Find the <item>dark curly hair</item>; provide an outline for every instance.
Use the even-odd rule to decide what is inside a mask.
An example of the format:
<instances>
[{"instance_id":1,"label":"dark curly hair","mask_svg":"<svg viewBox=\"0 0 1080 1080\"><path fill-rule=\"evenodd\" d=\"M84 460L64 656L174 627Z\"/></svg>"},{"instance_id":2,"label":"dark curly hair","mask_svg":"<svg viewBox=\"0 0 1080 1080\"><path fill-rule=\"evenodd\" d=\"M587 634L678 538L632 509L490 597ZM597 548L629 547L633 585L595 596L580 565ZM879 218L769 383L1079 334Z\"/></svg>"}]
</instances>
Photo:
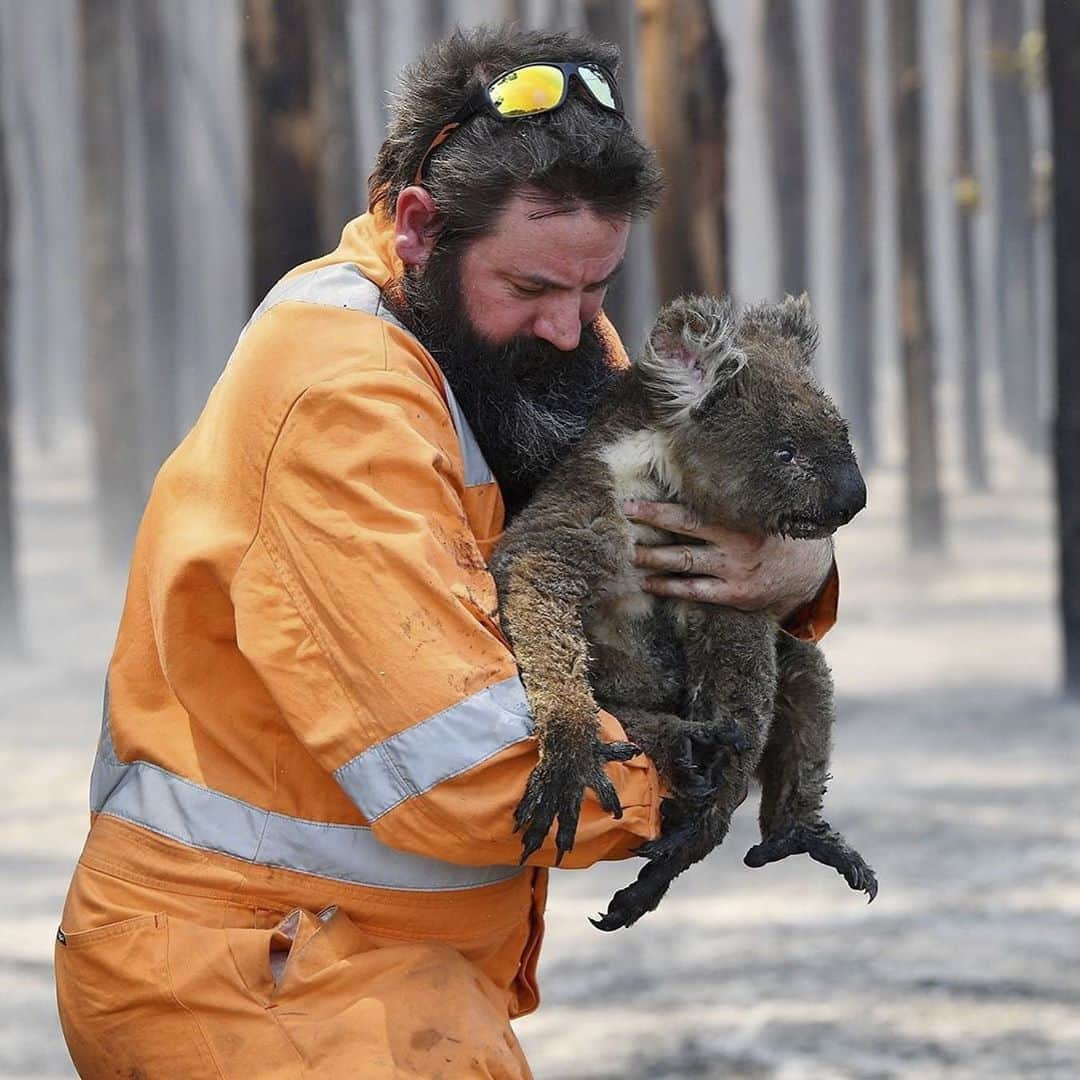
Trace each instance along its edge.
<instances>
[{"instance_id":1,"label":"dark curly hair","mask_svg":"<svg viewBox=\"0 0 1080 1080\"><path fill-rule=\"evenodd\" d=\"M511 195L526 188L538 188L557 213L561 203L568 211L583 203L602 216L638 218L656 208L663 181L652 151L636 137L627 119L596 106L573 80L566 104L550 113L507 121L480 112L461 126L428 158L424 181L441 215L440 244L486 232ZM393 101L388 132L368 181L370 207L392 215L400 192L412 183L423 155L438 132L476 92L502 72L523 63L545 60L595 62L617 72L619 48L578 33L523 31L510 25L460 29L431 47L402 72L400 88Z\"/></svg>"}]
</instances>

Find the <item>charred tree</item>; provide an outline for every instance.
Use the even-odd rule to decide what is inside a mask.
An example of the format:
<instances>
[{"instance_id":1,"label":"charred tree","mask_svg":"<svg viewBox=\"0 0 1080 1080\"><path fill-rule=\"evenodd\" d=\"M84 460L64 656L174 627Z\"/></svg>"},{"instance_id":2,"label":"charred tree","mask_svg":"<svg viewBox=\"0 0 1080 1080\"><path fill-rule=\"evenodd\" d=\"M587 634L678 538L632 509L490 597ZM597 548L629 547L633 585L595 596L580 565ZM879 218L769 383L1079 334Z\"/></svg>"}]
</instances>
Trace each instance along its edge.
<instances>
[{"instance_id":1,"label":"charred tree","mask_svg":"<svg viewBox=\"0 0 1080 1080\"><path fill-rule=\"evenodd\" d=\"M962 455L967 481L974 490L985 491L989 486L984 424L982 377L982 358L984 351L981 346L976 309L975 245L975 217L981 204L980 187L975 172L971 91L969 0L954 0L955 36L954 101L957 138L954 168L954 194L957 210L959 292L960 298L960 374L962 418Z\"/></svg>"},{"instance_id":2,"label":"charred tree","mask_svg":"<svg viewBox=\"0 0 1080 1080\"><path fill-rule=\"evenodd\" d=\"M1030 154L1028 212L1029 217L1028 256L1029 314L1032 337L1029 347L1030 365L1030 420L1034 427L1033 448L1041 453L1049 449L1052 390L1052 333L1053 315L1052 254L1053 236L1049 107L1047 97L1046 47L1041 0L1024 0L1023 7L1026 28L1020 43L1020 60L1026 92Z\"/></svg>"},{"instance_id":3,"label":"charred tree","mask_svg":"<svg viewBox=\"0 0 1080 1080\"><path fill-rule=\"evenodd\" d=\"M687 292L721 293L727 290L726 166L728 77L723 50L708 0L637 0L640 20L640 62L644 87L644 127L667 178L667 192L653 219L658 293L661 304Z\"/></svg>"},{"instance_id":4,"label":"charred tree","mask_svg":"<svg viewBox=\"0 0 1080 1080\"><path fill-rule=\"evenodd\" d=\"M313 89L318 157L318 232L320 250L331 250L337 246L343 226L360 211L357 176L358 160L356 125L353 114L347 0L318 0L308 5L312 46L314 84Z\"/></svg>"},{"instance_id":5,"label":"charred tree","mask_svg":"<svg viewBox=\"0 0 1080 1080\"><path fill-rule=\"evenodd\" d=\"M1032 294L1033 236L1030 206L1031 139L1022 60L1023 11L1020 0L990 0L991 63L993 74L992 98L995 132L995 183L997 194L997 214L994 265L996 303L1004 417L1009 429L1033 446L1038 443L1037 392L1032 383L1030 361L1033 338L1033 298Z\"/></svg>"},{"instance_id":6,"label":"charred tree","mask_svg":"<svg viewBox=\"0 0 1080 1080\"><path fill-rule=\"evenodd\" d=\"M840 380L844 405L864 469L873 467L877 451L873 419L874 371L871 321L873 298L873 232L871 154L868 95L866 81L866 33L864 0L832 0L829 12L831 79L837 123L841 212L838 267L840 329L835 344L840 353Z\"/></svg>"},{"instance_id":7,"label":"charred tree","mask_svg":"<svg viewBox=\"0 0 1080 1080\"><path fill-rule=\"evenodd\" d=\"M1045 22L1052 121L1053 187L1055 229L1057 415L1055 429L1055 450L1061 578L1060 594L1064 635L1065 689L1071 697L1080 698L1080 467L1080 335L1080 307L1075 300L1080 293L1080 141L1076 121L1076 104L1080 99L1080 6L1065 0L1045 0Z\"/></svg>"},{"instance_id":8,"label":"charred tree","mask_svg":"<svg viewBox=\"0 0 1080 1080\"><path fill-rule=\"evenodd\" d=\"M134 32L137 103L137 133L142 149L142 183L145 201L142 224L148 252L138 270L142 280L142 301L150 330L140 338L142 428L147 441L144 451L143 486L148 490L157 469L174 447L178 437L177 379L182 360L179 348L181 329L179 265L174 255L180 246L173 176L184 175L175 151L173 109L169 97L170 56L163 7L170 0L129 0Z\"/></svg>"},{"instance_id":9,"label":"charred tree","mask_svg":"<svg viewBox=\"0 0 1080 1080\"><path fill-rule=\"evenodd\" d=\"M106 558L120 564L126 563L145 496L140 459L138 374L134 360L134 327L126 243L128 199L125 159L123 81L125 58L124 39L130 11L126 0L82 0L79 6L83 68L84 208L83 258L86 295L87 383L95 449L95 472Z\"/></svg>"},{"instance_id":10,"label":"charred tree","mask_svg":"<svg viewBox=\"0 0 1080 1080\"><path fill-rule=\"evenodd\" d=\"M913 550L940 550L944 545L944 519L939 477L935 392L934 340L929 317L921 102L923 90L918 51L918 0L892 0L890 29L897 152L900 247L900 319L905 442L907 451L906 504L909 543Z\"/></svg>"},{"instance_id":11,"label":"charred tree","mask_svg":"<svg viewBox=\"0 0 1080 1080\"><path fill-rule=\"evenodd\" d=\"M605 296L604 310L619 332L628 349L635 350L648 332L651 322L648 313L654 309L652 273L654 257L648 223L641 222L632 228L622 271ZM623 60L618 75L627 114L635 125L639 127L641 108L641 69L635 59L639 53L638 17L635 6L622 0L583 0L583 10L586 28L595 37L618 44Z\"/></svg>"},{"instance_id":12,"label":"charred tree","mask_svg":"<svg viewBox=\"0 0 1080 1080\"><path fill-rule=\"evenodd\" d=\"M803 108L803 77L794 0L765 0L763 45L765 56L767 125L771 180L774 188L779 249L779 282L781 291L797 295L808 288L807 227L807 167Z\"/></svg>"},{"instance_id":13,"label":"charred tree","mask_svg":"<svg viewBox=\"0 0 1080 1080\"><path fill-rule=\"evenodd\" d=\"M317 132L313 104L311 35L305 0L245 0L245 58L253 184L252 201L252 303L256 305L285 272L319 254Z\"/></svg>"},{"instance_id":14,"label":"charred tree","mask_svg":"<svg viewBox=\"0 0 1080 1080\"><path fill-rule=\"evenodd\" d=\"M15 569L15 541L12 442L13 401L9 376L9 361L12 243L9 174L4 117L0 112L0 655L13 653L18 645L18 600Z\"/></svg>"}]
</instances>

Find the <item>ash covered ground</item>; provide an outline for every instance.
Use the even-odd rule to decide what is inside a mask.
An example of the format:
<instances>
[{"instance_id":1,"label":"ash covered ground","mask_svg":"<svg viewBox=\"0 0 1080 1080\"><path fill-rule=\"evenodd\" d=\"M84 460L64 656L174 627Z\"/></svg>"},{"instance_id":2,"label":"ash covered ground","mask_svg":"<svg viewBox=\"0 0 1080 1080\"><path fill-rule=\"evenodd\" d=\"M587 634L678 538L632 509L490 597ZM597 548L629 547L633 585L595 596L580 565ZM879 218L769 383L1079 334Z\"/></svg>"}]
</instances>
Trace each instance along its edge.
<instances>
[{"instance_id":1,"label":"ash covered ground","mask_svg":"<svg viewBox=\"0 0 1080 1080\"><path fill-rule=\"evenodd\" d=\"M661 909L630 930L601 935L586 922L634 872L634 862L554 875L541 977L544 1005L516 1026L540 1080L662 1078L1076 1078L1080 1069L1080 710L1055 701L1059 649L1053 608L1054 564L1049 479L1042 465L1017 454L999 455L996 493L950 499L950 552L945 558L913 559L903 551L899 475L885 470L870 476L870 508L840 536L841 622L825 642L837 682L839 715L828 815L875 865L882 886L878 899L868 907L834 872L802 858L752 872L740 858L755 839L756 794L744 806L724 847L677 882ZM5 883L0 945L0 1077L71 1077L52 1001L51 948L67 880L85 835L88 774L99 723L103 675L122 598L123 575L101 569L83 452L74 446L47 462L22 454L20 522L27 650L24 658L0 662L0 744L6 782L0 790L0 877Z\"/></svg>"}]
</instances>

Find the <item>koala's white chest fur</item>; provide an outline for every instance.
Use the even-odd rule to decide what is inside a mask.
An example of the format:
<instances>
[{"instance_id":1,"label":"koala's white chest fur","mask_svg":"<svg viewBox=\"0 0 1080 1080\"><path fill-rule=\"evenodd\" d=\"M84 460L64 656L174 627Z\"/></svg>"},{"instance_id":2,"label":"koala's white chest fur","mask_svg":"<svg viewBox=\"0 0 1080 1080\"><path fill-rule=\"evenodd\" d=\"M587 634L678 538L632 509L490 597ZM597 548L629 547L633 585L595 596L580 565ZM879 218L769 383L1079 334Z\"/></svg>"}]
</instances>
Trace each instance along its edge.
<instances>
[{"instance_id":1,"label":"koala's white chest fur","mask_svg":"<svg viewBox=\"0 0 1080 1080\"><path fill-rule=\"evenodd\" d=\"M678 477L671 463L667 441L658 431L642 430L622 437L604 450L602 457L611 472L614 496L620 503L626 499L665 501L671 500L679 490ZM672 535L662 530L628 521L626 533L626 557L623 571L608 583L603 601L596 606L589 630L592 639L617 648L626 648L626 625L650 618L658 599L642 590L642 582L650 571L636 567L632 563L634 543L655 544L670 542Z\"/></svg>"}]
</instances>

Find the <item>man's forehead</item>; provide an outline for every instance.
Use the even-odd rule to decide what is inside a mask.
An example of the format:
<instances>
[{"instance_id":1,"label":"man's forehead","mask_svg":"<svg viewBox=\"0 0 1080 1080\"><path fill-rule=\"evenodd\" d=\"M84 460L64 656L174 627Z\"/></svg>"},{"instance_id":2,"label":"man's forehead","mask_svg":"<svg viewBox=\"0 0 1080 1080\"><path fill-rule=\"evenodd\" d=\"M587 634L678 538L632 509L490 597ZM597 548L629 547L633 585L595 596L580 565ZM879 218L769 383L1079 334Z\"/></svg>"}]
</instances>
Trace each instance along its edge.
<instances>
[{"instance_id":1,"label":"man's forehead","mask_svg":"<svg viewBox=\"0 0 1080 1080\"><path fill-rule=\"evenodd\" d=\"M629 230L629 222L622 218L601 216L585 205L566 211L552 212L552 208L519 196L510 200L484 244L492 266L499 271L571 287L602 282L612 276L623 259Z\"/></svg>"}]
</instances>

